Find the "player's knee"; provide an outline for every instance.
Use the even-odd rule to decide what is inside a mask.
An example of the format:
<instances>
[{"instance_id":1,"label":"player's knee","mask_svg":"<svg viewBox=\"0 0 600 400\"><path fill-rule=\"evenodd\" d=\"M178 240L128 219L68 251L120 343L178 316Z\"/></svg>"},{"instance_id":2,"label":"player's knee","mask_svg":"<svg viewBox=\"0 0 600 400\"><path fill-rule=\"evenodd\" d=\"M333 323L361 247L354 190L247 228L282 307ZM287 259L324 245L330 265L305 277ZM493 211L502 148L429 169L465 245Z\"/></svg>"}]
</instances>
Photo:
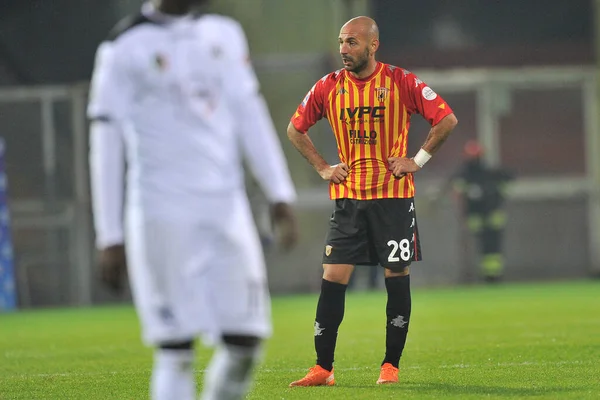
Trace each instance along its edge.
<instances>
[{"instance_id":1,"label":"player's knee","mask_svg":"<svg viewBox=\"0 0 600 400\"><path fill-rule=\"evenodd\" d=\"M256 336L226 334L222 336L223 343L230 345L251 348L257 347L261 344L262 339Z\"/></svg>"},{"instance_id":2,"label":"player's knee","mask_svg":"<svg viewBox=\"0 0 600 400\"><path fill-rule=\"evenodd\" d=\"M409 265L396 267L394 268L390 268L386 267L385 270L385 277L387 278L401 276L406 276L410 274L409 263Z\"/></svg>"},{"instance_id":3,"label":"player's knee","mask_svg":"<svg viewBox=\"0 0 600 400\"><path fill-rule=\"evenodd\" d=\"M323 279L331 282L343 284L348 284L352 275L354 269L354 265L344 264L324 264L323 267L324 268Z\"/></svg>"},{"instance_id":4,"label":"player's knee","mask_svg":"<svg viewBox=\"0 0 600 400\"><path fill-rule=\"evenodd\" d=\"M163 343L158 346L162 349L169 350L189 350L193 349L193 341L189 341L175 342Z\"/></svg>"}]
</instances>

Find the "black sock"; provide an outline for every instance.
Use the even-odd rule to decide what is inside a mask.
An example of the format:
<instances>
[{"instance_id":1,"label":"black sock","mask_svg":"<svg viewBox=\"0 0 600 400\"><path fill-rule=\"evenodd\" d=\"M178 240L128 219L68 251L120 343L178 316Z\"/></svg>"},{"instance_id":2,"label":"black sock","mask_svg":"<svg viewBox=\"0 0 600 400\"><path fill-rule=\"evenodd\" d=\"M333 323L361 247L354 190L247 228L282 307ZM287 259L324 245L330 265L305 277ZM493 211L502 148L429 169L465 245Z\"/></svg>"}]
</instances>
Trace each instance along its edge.
<instances>
[{"instance_id":1,"label":"black sock","mask_svg":"<svg viewBox=\"0 0 600 400\"><path fill-rule=\"evenodd\" d=\"M315 323L315 348L317 355L316 364L329 371L333 369L334 353L336 344L338 329L343 319L345 303L345 294L347 285L333 282L322 279L321 291L317 307Z\"/></svg>"},{"instance_id":2,"label":"black sock","mask_svg":"<svg viewBox=\"0 0 600 400\"><path fill-rule=\"evenodd\" d=\"M410 275L385 278L385 281L388 297L386 309L387 320L386 327L386 353L382 364L387 363L391 363L394 367L398 368L400 358L404 348L407 336L409 325L411 310Z\"/></svg>"}]
</instances>

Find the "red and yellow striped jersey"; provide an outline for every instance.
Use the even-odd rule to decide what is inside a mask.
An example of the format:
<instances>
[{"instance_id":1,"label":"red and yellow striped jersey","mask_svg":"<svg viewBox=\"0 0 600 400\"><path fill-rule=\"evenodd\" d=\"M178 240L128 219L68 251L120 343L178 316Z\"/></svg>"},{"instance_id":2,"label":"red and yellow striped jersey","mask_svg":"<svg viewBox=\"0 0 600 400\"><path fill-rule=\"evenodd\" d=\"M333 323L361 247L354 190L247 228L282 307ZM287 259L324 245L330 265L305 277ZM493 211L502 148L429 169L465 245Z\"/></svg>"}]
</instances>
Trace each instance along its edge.
<instances>
[{"instance_id":1,"label":"red and yellow striped jersey","mask_svg":"<svg viewBox=\"0 0 600 400\"><path fill-rule=\"evenodd\" d=\"M406 157L408 134L411 114L419 113L433 126L446 116L453 112L444 100L414 74L404 69L378 62L375 72L365 79L357 79L345 70L339 70L325 76L314 85L297 109L291 120L297 130L304 133L319 120L324 117L328 119L336 139L339 159L350 167L349 174L346 180L339 184L330 183L330 199L348 198L365 200L383 198L408 198L414 196L414 185L412 173L400 179L394 177L388 169L387 159L392 156Z\"/></svg>"}]
</instances>

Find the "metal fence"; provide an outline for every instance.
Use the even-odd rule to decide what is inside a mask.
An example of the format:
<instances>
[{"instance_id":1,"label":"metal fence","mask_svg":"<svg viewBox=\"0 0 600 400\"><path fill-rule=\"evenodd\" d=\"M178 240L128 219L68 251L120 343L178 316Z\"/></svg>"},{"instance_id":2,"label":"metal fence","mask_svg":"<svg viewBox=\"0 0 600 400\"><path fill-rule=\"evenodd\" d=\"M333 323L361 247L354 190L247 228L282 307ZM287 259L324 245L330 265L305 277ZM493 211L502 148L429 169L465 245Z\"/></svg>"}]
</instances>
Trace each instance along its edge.
<instances>
[{"instance_id":1,"label":"metal fence","mask_svg":"<svg viewBox=\"0 0 600 400\"><path fill-rule=\"evenodd\" d=\"M87 95L87 85L55 86L9 88L0 90L0 135L5 139L7 146L5 160L9 186L9 204L12 216L17 283L20 305L26 306L37 304L87 304L91 302L90 276L92 269L91 224L87 160L87 124L85 114Z\"/></svg>"}]
</instances>

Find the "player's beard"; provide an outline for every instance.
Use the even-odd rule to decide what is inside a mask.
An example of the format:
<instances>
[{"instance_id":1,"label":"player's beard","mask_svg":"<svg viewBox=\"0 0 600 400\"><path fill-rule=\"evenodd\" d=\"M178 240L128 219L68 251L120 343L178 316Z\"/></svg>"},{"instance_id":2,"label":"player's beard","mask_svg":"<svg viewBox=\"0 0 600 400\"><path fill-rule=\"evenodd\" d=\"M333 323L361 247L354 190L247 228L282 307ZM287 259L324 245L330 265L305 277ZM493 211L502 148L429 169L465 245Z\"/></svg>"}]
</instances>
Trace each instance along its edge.
<instances>
[{"instance_id":1,"label":"player's beard","mask_svg":"<svg viewBox=\"0 0 600 400\"><path fill-rule=\"evenodd\" d=\"M345 57L346 60L351 61L353 65L345 68L348 71L353 73L358 74L364 70L367 66L369 61L370 53L368 48L366 48L363 54L359 56L355 59L351 57Z\"/></svg>"}]
</instances>

